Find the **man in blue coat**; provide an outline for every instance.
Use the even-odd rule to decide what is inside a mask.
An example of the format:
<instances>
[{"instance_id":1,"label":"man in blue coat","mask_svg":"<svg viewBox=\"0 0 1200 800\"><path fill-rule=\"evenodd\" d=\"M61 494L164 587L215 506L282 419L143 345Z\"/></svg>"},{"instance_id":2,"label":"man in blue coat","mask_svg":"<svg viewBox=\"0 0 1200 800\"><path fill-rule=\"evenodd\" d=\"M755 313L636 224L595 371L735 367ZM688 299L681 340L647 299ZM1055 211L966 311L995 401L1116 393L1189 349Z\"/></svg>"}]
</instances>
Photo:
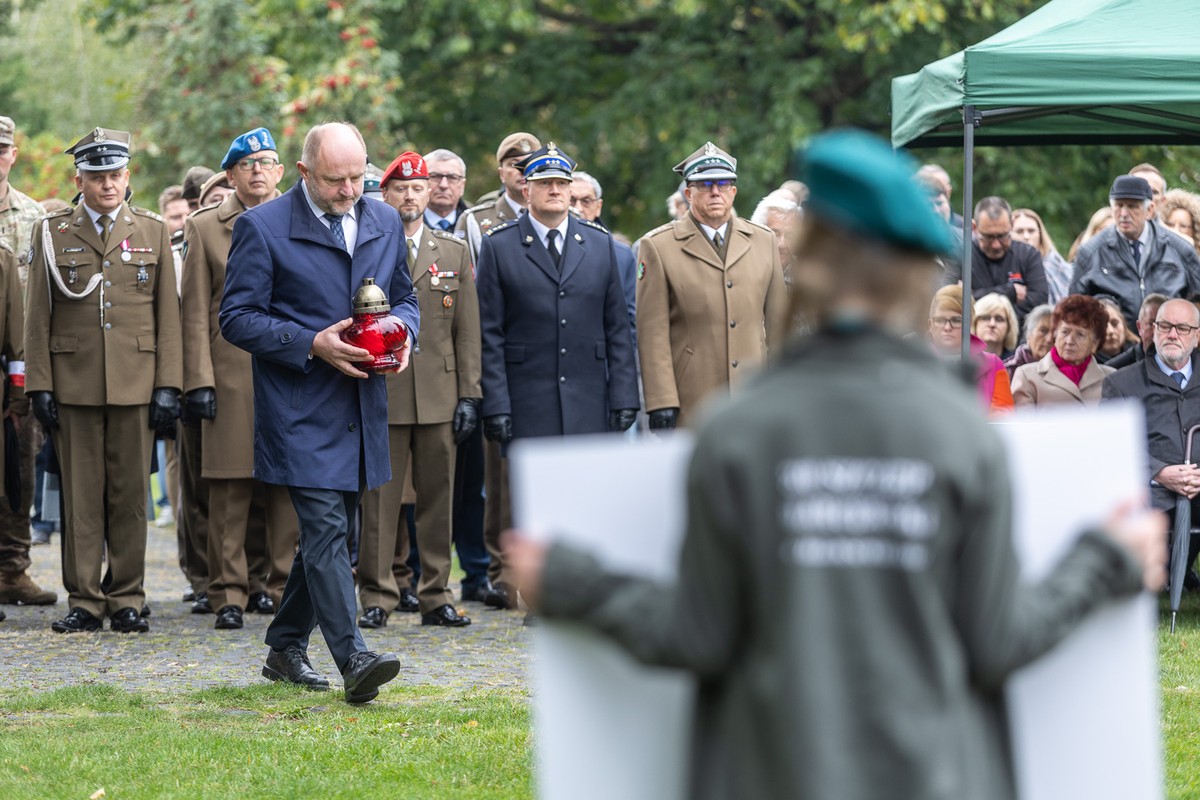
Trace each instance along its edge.
<instances>
[{"instance_id":1,"label":"man in blue coat","mask_svg":"<svg viewBox=\"0 0 1200 800\"><path fill-rule=\"evenodd\" d=\"M365 277L371 277L386 291L394 312L411 334L400 357L403 370L419 328L419 312L407 266L404 234L398 214L383 202L362 197L366 155L361 134L351 124L333 123L313 127L307 135L298 168L303 180L281 197L245 212L235 224L219 321L224 337L253 355L255 423L254 452L256 479L287 486L300 520L300 542L277 614L265 637L272 649L263 668L264 677L327 690L330 683L312 668L307 656L308 636L318 623L344 681L347 702L363 703L376 697L379 686L395 677L400 667L395 654L369 652L355 623L356 600L346 541L362 491L390 481L385 380L356 367L370 353L341 341L338 334L351 325L352 296Z\"/></svg>"},{"instance_id":2,"label":"man in blue coat","mask_svg":"<svg viewBox=\"0 0 1200 800\"><path fill-rule=\"evenodd\" d=\"M482 332L482 375L484 436L504 446L514 438L625 431L633 424L639 404L632 335L611 234L599 224L571 217L569 210L574 162L551 143L521 161L526 183L523 190L529 211L514 222L490 229L483 238L476 272ZM484 599L490 606L515 607L516 596L497 541L487 541L490 553L501 565L493 594ZM511 527L510 508L502 503L503 528ZM502 484L507 495L507 479L502 474Z\"/></svg>"}]
</instances>

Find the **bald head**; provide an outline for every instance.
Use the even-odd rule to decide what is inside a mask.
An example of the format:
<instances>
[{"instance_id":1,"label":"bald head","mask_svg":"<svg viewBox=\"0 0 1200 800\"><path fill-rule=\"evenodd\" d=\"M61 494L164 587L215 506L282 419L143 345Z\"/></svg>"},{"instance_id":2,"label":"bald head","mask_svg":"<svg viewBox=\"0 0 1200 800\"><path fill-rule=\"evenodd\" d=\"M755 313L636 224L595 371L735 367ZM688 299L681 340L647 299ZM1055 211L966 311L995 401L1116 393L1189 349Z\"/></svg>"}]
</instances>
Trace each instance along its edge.
<instances>
[{"instance_id":1,"label":"bald head","mask_svg":"<svg viewBox=\"0 0 1200 800\"><path fill-rule=\"evenodd\" d=\"M301 161L296 164L312 200L325 213L337 216L347 213L362 195L367 160L364 141L357 128L347 123L327 123L312 127L306 136Z\"/></svg>"}]
</instances>

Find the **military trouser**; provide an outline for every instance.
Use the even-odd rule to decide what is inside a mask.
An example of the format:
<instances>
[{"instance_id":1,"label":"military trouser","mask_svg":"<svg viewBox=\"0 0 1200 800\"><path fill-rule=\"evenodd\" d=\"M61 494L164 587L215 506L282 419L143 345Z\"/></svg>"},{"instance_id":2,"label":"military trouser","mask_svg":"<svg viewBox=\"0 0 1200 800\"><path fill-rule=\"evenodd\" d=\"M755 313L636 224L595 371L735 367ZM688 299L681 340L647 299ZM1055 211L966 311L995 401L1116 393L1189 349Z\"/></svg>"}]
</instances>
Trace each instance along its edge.
<instances>
[{"instance_id":1,"label":"military trouser","mask_svg":"<svg viewBox=\"0 0 1200 800\"><path fill-rule=\"evenodd\" d=\"M43 437L42 429L30 413L20 419L17 433L20 455L21 494L17 512L13 511L7 498L0 498L0 573L24 573L31 564L29 554L31 545L29 512L32 502L35 483L34 462Z\"/></svg>"},{"instance_id":2,"label":"military trouser","mask_svg":"<svg viewBox=\"0 0 1200 800\"><path fill-rule=\"evenodd\" d=\"M242 479L208 479L209 496L208 553L208 594L211 605L217 610L226 605L235 605L246 609L249 595L264 590L278 605L291 567L299 537L299 522L287 488L246 478ZM267 565L265 581L261 574L263 568L248 557L251 550L263 553Z\"/></svg>"},{"instance_id":3,"label":"military trouser","mask_svg":"<svg viewBox=\"0 0 1200 800\"><path fill-rule=\"evenodd\" d=\"M208 481L201 476L202 450L201 424L179 424L179 463L180 507L176 509L177 540L180 568L195 593L207 591L208 575L207 538L208 534L209 499Z\"/></svg>"}]
</instances>

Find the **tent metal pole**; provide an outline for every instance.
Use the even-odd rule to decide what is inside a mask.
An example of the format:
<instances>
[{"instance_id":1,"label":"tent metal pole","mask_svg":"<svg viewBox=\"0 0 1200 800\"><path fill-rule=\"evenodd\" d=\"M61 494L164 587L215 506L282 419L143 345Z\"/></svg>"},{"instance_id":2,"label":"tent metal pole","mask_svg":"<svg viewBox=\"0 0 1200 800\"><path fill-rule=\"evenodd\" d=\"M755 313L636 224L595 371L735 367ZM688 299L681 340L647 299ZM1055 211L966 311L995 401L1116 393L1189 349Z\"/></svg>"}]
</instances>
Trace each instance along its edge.
<instances>
[{"instance_id":1,"label":"tent metal pole","mask_svg":"<svg viewBox=\"0 0 1200 800\"><path fill-rule=\"evenodd\" d=\"M975 128L981 124L982 118L974 105L963 105L964 164L963 187L963 220L962 263L961 267L963 318L961 357L964 365L970 363L970 343L972 296L971 280L972 276L972 248L971 225L973 205L974 137Z\"/></svg>"}]
</instances>

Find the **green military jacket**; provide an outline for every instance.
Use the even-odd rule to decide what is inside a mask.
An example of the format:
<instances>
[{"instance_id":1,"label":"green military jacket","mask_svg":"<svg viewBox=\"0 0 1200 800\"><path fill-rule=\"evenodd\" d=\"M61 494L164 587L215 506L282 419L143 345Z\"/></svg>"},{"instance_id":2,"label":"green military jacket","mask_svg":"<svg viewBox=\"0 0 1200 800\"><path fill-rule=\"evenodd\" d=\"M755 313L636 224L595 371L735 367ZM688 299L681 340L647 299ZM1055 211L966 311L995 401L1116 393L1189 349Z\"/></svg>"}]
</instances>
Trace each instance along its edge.
<instances>
[{"instance_id":1,"label":"green military jacket","mask_svg":"<svg viewBox=\"0 0 1200 800\"><path fill-rule=\"evenodd\" d=\"M675 586L607 574L585 553L558 544L548 553L542 599L545 617L577 619L605 633L646 663L682 668L698 676L689 797L815 800L1011 800L1014 792L1001 689L1010 673L1047 651L1100 601L1139 590L1141 572L1131 557L1100 533L1086 533L1042 585L1021 586L1013 544L1010 487L1002 443L983 418L974 389L936 362L923 345L862 328L794 343L783 359L713 411L701 428L688 474L687 529Z\"/></svg>"}]
</instances>

